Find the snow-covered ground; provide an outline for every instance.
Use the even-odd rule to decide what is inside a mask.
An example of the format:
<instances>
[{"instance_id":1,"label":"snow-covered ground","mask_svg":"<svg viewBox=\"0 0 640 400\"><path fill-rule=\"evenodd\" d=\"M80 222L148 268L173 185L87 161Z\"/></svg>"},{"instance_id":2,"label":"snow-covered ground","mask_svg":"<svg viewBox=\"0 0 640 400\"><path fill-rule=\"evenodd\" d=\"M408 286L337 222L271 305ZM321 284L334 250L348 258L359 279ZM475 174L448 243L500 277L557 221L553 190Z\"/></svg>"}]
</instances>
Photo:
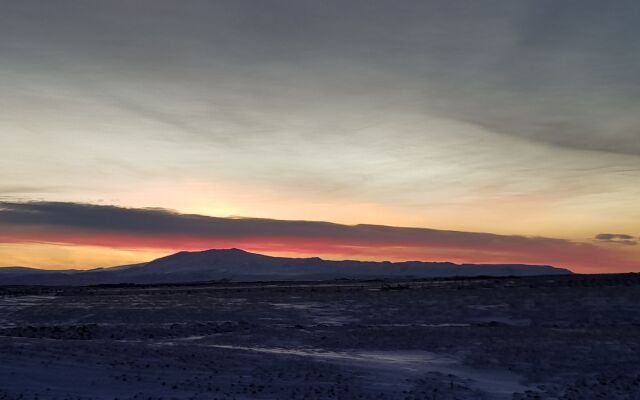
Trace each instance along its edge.
<instances>
[{"instance_id":1,"label":"snow-covered ground","mask_svg":"<svg viewBox=\"0 0 640 400\"><path fill-rule=\"evenodd\" d=\"M0 399L469 399L640 399L640 279L634 275L611 277L587 277L466 280L407 282L396 286L374 282L341 282L334 284L221 284L209 286L114 287L54 289L0 289Z\"/></svg>"},{"instance_id":2,"label":"snow-covered ground","mask_svg":"<svg viewBox=\"0 0 640 400\"><path fill-rule=\"evenodd\" d=\"M0 328L12 327L16 325L12 316L18 311L30 307L35 306L42 302L51 300L56 297L52 295L21 295L17 296L4 296L0 297Z\"/></svg>"}]
</instances>

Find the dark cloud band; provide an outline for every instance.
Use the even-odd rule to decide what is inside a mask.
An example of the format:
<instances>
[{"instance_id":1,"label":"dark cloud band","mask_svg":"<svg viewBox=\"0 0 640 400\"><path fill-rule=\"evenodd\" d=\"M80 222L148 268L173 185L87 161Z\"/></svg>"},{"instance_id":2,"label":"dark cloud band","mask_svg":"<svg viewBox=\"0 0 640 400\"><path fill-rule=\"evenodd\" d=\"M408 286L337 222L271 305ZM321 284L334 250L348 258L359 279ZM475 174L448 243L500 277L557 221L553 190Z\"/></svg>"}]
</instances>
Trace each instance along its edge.
<instances>
[{"instance_id":1,"label":"dark cloud band","mask_svg":"<svg viewBox=\"0 0 640 400\"><path fill-rule=\"evenodd\" d=\"M601 242L620 244L629 245L638 245L638 238L627 234L618 234L606 233L603 233L596 235L595 240Z\"/></svg>"},{"instance_id":2,"label":"dark cloud band","mask_svg":"<svg viewBox=\"0 0 640 400\"><path fill-rule=\"evenodd\" d=\"M170 210L155 208L147 208L139 209L78 203L46 202L0 202L0 224L7 226L38 226L55 228L76 229L115 233L160 235L185 234L212 237L248 237L252 236L322 238L330 237L339 240L350 240L377 243L386 243L420 245L467 246L484 246L507 245L519 248L542 246L554 246L573 245L572 242L556 239L498 235L487 233L477 233L416 228L409 228L362 224L352 226L325 222L309 221L294 221L254 218L223 218L179 213Z\"/></svg>"}]
</instances>

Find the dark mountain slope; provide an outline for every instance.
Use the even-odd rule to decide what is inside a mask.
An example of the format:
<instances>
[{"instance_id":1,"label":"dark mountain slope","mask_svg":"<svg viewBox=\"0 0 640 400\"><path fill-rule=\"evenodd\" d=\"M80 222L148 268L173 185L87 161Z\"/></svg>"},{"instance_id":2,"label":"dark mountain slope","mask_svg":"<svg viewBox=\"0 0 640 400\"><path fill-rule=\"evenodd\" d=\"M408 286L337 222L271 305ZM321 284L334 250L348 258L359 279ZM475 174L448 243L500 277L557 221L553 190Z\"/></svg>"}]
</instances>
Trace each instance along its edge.
<instances>
[{"instance_id":1,"label":"dark mountain slope","mask_svg":"<svg viewBox=\"0 0 640 400\"><path fill-rule=\"evenodd\" d=\"M11 268L12 273L3 273L0 267L0 284L17 284L76 285L111 283L161 283L206 281L225 279L240 281L273 280L313 280L347 278L358 279L414 277L418 278L464 276L524 276L570 274L569 270L543 265L505 264L457 264L445 262L421 262L417 261L397 262L378 262L346 260L342 261L334 261L317 258L295 258L273 257L252 253L237 249L226 249L195 252L181 252L154 260L147 263L82 271L51 271L28 269Z\"/></svg>"}]
</instances>

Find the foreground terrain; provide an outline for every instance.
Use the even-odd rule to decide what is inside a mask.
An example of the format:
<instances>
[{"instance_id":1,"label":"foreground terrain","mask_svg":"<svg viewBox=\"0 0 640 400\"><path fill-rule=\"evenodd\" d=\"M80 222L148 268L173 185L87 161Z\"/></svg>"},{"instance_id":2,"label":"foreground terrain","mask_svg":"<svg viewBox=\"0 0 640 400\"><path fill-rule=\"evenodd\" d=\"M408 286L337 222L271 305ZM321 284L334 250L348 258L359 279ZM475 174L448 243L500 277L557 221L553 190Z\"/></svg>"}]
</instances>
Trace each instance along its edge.
<instances>
[{"instance_id":1,"label":"foreground terrain","mask_svg":"<svg viewBox=\"0 0 640 400\"><path fill-rule=\"evenodd\" d=\"M0 399L462 399L640 399L640 274L621 275L454 279L400 281L351 281L135 286L65 287L0 287Z\"/></svg>"}]
</instances>

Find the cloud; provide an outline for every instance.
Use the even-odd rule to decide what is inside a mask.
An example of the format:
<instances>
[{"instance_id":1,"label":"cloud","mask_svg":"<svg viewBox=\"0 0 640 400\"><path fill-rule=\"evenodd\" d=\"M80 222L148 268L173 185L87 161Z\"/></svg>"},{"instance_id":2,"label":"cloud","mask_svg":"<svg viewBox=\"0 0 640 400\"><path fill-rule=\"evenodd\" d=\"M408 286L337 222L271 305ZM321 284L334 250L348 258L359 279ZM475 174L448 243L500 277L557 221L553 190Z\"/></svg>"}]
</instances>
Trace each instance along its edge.
<instances>
[{"instance_id":1,"label":"cloud","mask_svg":"<svg viewBox=\"0 0 640 400\"><path fill-rule=\"evenodd\" d=\"M268 252L284 252L314 255L335 254L382 259L408 259L445 260L463 262L521 262L576 267L599 266L603 268L618 267L621 262L614 254L591 244L552 238L500 235L490 233L468 232L372 225L346 225L314 221L294 221L253 218L222 218L180 213L170 210L154 208L127 208L79 203L45 202L0 202L0 243L36 242L102 246L121 248L193 250L217 247L237 247Z\"/></svg>"},{"instance_id":2,"label":"cloud","mask_svg":"<svg viewBox=\"0 0 640 400\"><path fill-rule=\"evenodd\" d=\"M638 106L639 42L635 39L640 32L635 17L640 10L639 3L622 1L614 4L585 0L577 7L570 2L543 1L499 2L460 5L445 0L407 1L400 7L392 2L342 1L310 2L291 0L256 6L255 2L237 1L230 4L195 1L176 3L140 2L136 7L120 0L85 8L72 1L15 3L7 7L6 14L14 18L1 29L0 48L11 50L9 61L16 70L46 68L48 76L58 76L70 86L85 86L86 91L149 119L155 119L187 134L206 136L217 142L226 134L213 132L212 125L224 124L249 132L284 120L282 108L302 121L314 120L316 111L336 101L347 108L347 115L363 113L369 100L384 97L396 89L417 94L405 99L417 109L477 124L502 134L564 147L640 155ZM207 115L215 115L215 121L198 121L188 112L171 112L186 104L192 106L201 98ZM343 95L324 99L328 87ZM355 104L341 104L345 99L362 96ZM224 96L206 98L206 93L220 93ZM117 87L133 88L117 95ZM162 89L166 81L179 84ZM134 94L144 92L144 103ZM182 100L180 86L188 95ZM108 69L118 72L110 77Z\"/></svg>"},{"instance_id":3,"label":"cloud","mask_svg":"<svg viewBox=\"0 0 640 400\"><path fill-rule=\"evenodd\" d=\"M149 181L191 179L213 182L230 182L243 187L264 187L289 197L311 195L323 201L332 196L409 208L409 212L431 216L436 204L471 204L479 196L502 196L500 200L518 202L512 194L574 197L614 189L620 197L636 195L638 158L567 151L574 148L640 154L637 49L636 2L609 4L584 0L580 7L543 1L464 3L445 1L405 1L403 5L374 1L280 1L256 6L255 2L239 0L230 3L194 1L171 2L115 0L89 6L66 0L7 3L0 26L3 100L0 147L4 149L0 180L13 186L27 181L36 186L72 186L73 194L56 197L67 200L106 198L127 202L108 195ZM505 223L510 220L500 215L490 222ZM530 141L559 147L532 145Z\"/></svg>"},{"instance_id":4,"label":"cloud","mask_svg":"<svg viewBox=\"0 0 640 400\"><path fill-rule=\"evenodd\" d=\"M635 56L640 49L640 44L629 34L639 30L631 15L637 15L640 6L633 2L619 2L615 8L596 1L584 1L579 9L568 3L536 1L518 3L524 7L508 10L502 6L493 8L498 25L480 28L472 23L488 18L479 13L465 32L472 34L445 34L444 52L451 55L456 44L460 46L453 65L450 57L430 65L444 77L436 85L438 96L442 99L438 110L454 119L470 122L496 133L569 149L595 150L621 154L640 155L640 131L636 128L640 118L633 110L640 106L637 94L637 75L640 70L640 64ZM455 22L460 20L460 14L450 12L445 19Z\"/></svg>"},{"instance_id":5,"label":"cloud","mask_svg":"<svg viewBox=\"0 0 640 400\"><path fill-rule=\"evenodd\" d=\"M602 233L595 236L595 240L601 242L618 244L629 245L638 245L638 238L627 234L618 234L606 233Z\"/></svg>"}]
</instances>

